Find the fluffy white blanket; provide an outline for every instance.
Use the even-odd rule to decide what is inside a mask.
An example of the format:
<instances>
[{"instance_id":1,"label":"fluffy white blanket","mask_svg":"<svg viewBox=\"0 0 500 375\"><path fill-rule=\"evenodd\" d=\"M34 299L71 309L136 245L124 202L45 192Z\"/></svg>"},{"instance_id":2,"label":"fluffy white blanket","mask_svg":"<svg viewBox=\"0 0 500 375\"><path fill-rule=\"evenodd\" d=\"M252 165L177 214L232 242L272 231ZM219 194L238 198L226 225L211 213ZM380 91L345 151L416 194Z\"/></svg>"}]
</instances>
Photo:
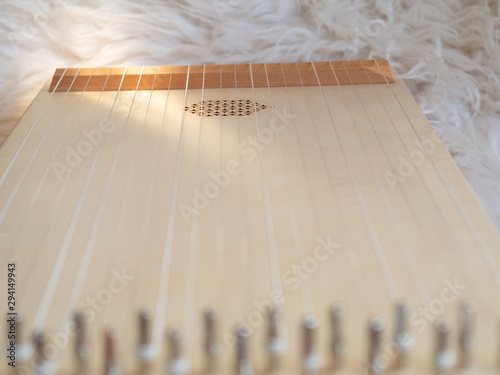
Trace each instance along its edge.
<instances>
[{"instance_id":1,"label":"fluffy white blanket","mask_svg":"<svg viewBox=\"0 0 500 375\"><path fill-rule=\"evenodd\" d=\"M440 1L436 0L230 0L199 1L193 0L164 1L156 0L88 1L38 0L0 0L0 129L5 133L15 124L42 84L52 75L54 68L69 66L103 66L300 61L315 60L385 58L402 74L426 115L439 134L496 224L500 228L500 4L497 0Z\"/></svg>"}]
</instances>

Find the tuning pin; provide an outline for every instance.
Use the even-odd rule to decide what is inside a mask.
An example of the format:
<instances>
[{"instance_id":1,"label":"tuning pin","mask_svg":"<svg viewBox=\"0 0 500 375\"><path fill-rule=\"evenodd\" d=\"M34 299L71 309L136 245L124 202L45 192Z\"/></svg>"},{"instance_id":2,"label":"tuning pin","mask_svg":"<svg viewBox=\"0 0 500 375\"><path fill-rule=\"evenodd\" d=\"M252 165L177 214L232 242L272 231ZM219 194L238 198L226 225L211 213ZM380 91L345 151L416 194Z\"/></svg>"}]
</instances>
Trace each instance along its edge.
<instances>
[{"instance_id":1,"label":"tuning pin","mask_svg":"<svg viewBox=\"0 0 500 375\"><path fill-rule=\"evenodd\" d=\"M148 308L143 308L139 313L139 344L142 346L147 346L151 344L151 323L153 318L153 314L152 310Z\"/></svg>"},{"instance_id":2,"label":"tuning pin","mask_svg":"<svg viewBox=\"0 0 500 375\"><path fill-rule=\"evenodd\" d=\"M303 349L302 366L304 373L308 374L312 374L316 373L319 368L321 364L321 359L317 352L316 345L316 339L317 331L319 324L318 318L314 315L311 314L306 316L303 321Z\"/></svg>"},{"instance_id":3,"label":"tuning pin","mask_svg":"<svg viewBox=\"0 0 500 375\"><path fill-rule=\"evenodd\" d=\"M78 365L79 369L79 374L87 374L88 360L90 356L90 348L87 342L86 331L85 316L82 311L78 311L74 313L75 333L75 352L77 356Z\"/></svg>"},{"instance_id":4,"label":"tuning pin","mask_svg":"<svg viewBox=\"0 0 500 375\"><path fill-rule=\"evenodd\" d=\"M56 373L56 367L54 362L50 360L47 350L48 337L47 334L41 331L37 331L34 335L33 342L34 340L35 360L35 369L37 374L52 375Z\"/></svg>"},{"instance_id":5,"label":"tuning pin","mask_svg":"<svg viewBox=\"0 0 500 375\"><path fill-rule=\"evenodd\" d=\"M118 364L117 355L117 346L119 334L118 329L114 327L107 327L104 333L104 365L105 375L121 375L121 370Z\"/></svg>"},{"instance_id":6,"label":"tuning pin","mask_svg":"<svg viewBox=\"0 0 500 375\"><path fill-rule=\"evenodd\" d=\"M19 313L15 313L15 314L12 319L14 319L15 333L15 337L16 347L17 351L19 347L24 344L23 335L23 326L22 322L23 320L23 316Z\"/></svg>"},{"instance_id":7,"label":"tuning pin","mask_svg":"<svg viewBox=\"0 0 500 375\"><path fill-rule=\"evenodd\" d=\"M335 369L339 369L343 366L343 362L346 349L343 328L343 319L345 315L345 307L339 303L333 305L330 311L331 327L331 349L333 360L333 365Z\"/></svg>"},{"instance_id":8,"label":"tuning pin","mask_svg":"<svg viewBox=\"0 0 500 375\"><path fill-rule=\"evenodd\" d=\"M168 341L168 373L174 375L181 375L185 374L188 370L188 363L184 356L183 352L182 341L182 333L179 327L173 326L168 329L167 335Z\"/></svg>"},{"instance_id":9,"label":"tuning pin","mask_svg":"<svg viewBox=\"0 0 500 375\"><path fill-rule=\"evenodd\" d=\"M282 326L280 320L280 315L278 307L274 306L271 306L268 311L267 318L267 335L266 348L269 355L269 362L270 371L274 372L278 370L280 366L280 359L284 354L286 352L287 346L286 342L283 336L283 331Z\"/></svg>"},{"instance_id":10,"label":"tuning pin","mask_svg":"<svg viewBox=\"0 0 500 375\"><path fill-rule=\"evenodd\" d=\"M249 357L249 353L248 342L250 335L249 330L243 325L239 325L236 330L237 347L236 360L236 369L237 375L253 375L253 369Z\"/></svg>"},{"instance_id":11,"label":"tuning pin","mask_svg":"<svg viewBox=\"0 0 500 375\"><path fill-rule=\"evenodd\" d=\"M138 341L136 349L136 353L138 358L141 363L148 363L152 361L156 358L157 352L152 344L151 337L151 327L153 319L153 313L152 309L148 308L144 308L139 311L138 316Z\"/></svg>"},{"instance_id":12,"label":"tuning pin","mask_svg":"<svg viewBox=\"0 0 500 375\"><path fill-rule=\"evenodd\" d=\"M449 336L451 328L447 320L441 318L435 323L436 337L436 344L435 349L434 360L435 372L438 374L446 374L452 368L455 363L455 358L448 348L449 342Z\"/></svg>"},{"instance_id":13,"label":"tuning pin","mask_svg":"<svg viewBox=\"0 0 500 375\"><path fill-rule=\"evenodd\" d=\"M382 353L382 349L381 345L382 341L382 335L384 328L384 324L382 319L378 317L375 317L370 320L369 327L369 345L368 360L369 372L370 374L379 375L384 373L386 369L387 365L381 355Z\"/></svg>"},{"instance_id":14,"label":"tuning pin","mask_svg":"<svg viewBox=\"0 0 500 375\"><path fill-rule=\"evenodd\" d=\"M476 304L471 301L466 301L460 306L459 315L459 330L460 364L462 368L469 367L472 361L472 354L474 343L473 336L473 332L474 318L476 311Z\"/></svg>"},{"instance_id":15,"label":"tuning pin","mask_svg":"<svg viewBox=\"0 0 500 375\"><path fill-rule=\"evenodd\" d=\"M213 307L210 307L205 310L204 315L204 321L205 335L204 344L207 357L207 365L209 372L214 373L217 369L217 359L219 355L219 344L217 338L217 322L219 315L219 313L217 309Z\"/></svg>"},{"instance_id":16,"label":"tuning pin","mask_svg":"<svg viewBox=\"0 0 500 375\"><path fill-rule=\"evenodd\" d=\"M16 359L19 363L23 363L27 361L31 357L33 350L33 348L29 341L30 340L26 341L24 336L24 332L23 315L18 312L14 315L15 325L15 329L16 355Z\"/></svg>"},{"instance_id":17,"label":"tuning pin","mask_svg":"<svg viewBox=\"0 0 500 375\"><path fill-rule=\"evenodd\" d=\"M46 357L46 352L45 347L48 339L46 334L45 333L41 331L37 331L34 335L34 342L35 356L36 354L35 361L38 368L41 365L46 362L47 358Z\"/></svg>"},{"instance_id":18,"label":"tuning pin","mask_svg":"<svg viewBox=\"0 0 500 375\"><path fill-rule=\"evenodd\" d=\"M405 366L407 357L407 352L410 351L414 344L414 337L409 333L407 325L408 321L408 311L406 303L399 302L396 306L395 310L396 312L396 328L394 341L397 347L398 351L398 355L396 361L396 368L401 368Z\"/></svg>"}]
</instances>

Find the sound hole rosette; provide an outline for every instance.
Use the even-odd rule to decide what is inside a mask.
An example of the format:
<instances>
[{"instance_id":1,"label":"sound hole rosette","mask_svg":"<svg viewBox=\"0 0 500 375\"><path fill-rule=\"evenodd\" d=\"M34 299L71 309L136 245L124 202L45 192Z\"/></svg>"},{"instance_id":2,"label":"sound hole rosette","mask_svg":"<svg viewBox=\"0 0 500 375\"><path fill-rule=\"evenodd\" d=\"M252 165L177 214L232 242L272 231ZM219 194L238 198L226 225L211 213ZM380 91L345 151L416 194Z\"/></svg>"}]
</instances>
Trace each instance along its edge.
<instances>
[{"instance_id":1,"label":"sound hole rosette","mask_svg":"<svg viewBox=\"0 0 500 375\"><path fill-rule=\"evenodd\" d=\"M202 117L239 116L248 116L258 112L264 111L269 109L270 105L248 99L206 99L204 100L192 103L184 107L184 111L193 115Z\"/></svg>"}]
</instances>

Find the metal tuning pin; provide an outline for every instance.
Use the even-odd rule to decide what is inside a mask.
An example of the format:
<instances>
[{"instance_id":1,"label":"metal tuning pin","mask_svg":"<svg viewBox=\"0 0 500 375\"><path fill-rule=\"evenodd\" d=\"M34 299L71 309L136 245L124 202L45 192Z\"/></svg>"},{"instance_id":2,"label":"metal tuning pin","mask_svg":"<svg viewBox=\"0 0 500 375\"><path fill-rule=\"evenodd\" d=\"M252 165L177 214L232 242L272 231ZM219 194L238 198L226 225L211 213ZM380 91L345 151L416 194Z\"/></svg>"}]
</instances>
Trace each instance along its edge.
<instances>
[{"instance_id":1,"label":"metal tuning pin","mask_svg":"<svg viewBox=\"0 0 500 375\"><path fill-rule=\"evenodd\" d=\"M219 312L215 307L210 307L205 310L204 315L204 327L205 333L204 342L204 346L207 358L207 368L210 374L216 372L218 363L217 364L220 349L217 337L217 321L219 317Z\"/></svg>"},{"instance_id":2,"label":"metal tuning pin","mask_svg":"<svg viewBox=\"0 0 500 375\"><path fill-rule=\"evenodd\" d=\"M253 375L253 369L249 357L249 349L248 344L250 333L248 329L243 325L239 325L236 330L237 349L236 356L236 371L237 375Z\"/></svg>"},{"instance_id":3,"label":"metal tuning pin","mask_svg":"<svg viewBox=\"0 0 500 375\"><path fill-rule=\"evenodd\" d=\"M317 353L316 342L317 330L319 325L319 321L316 316L311 314L306 316L303 321L303 342L302 363L302 367L304 374L315 374L321 366L321 360L319 354Z\"/></svg>"},{"instance_id":4,"label":"metal tuning pin","mask_svg":"<svg viewBox=\"0 0 500 375\"><path fill-rule=\"evenodd\" d=\"M269 356L269 371L274 372L279 371L281 358L287 350L287 344L283 334L283 328L280 319L280 309L274 305L268 309L267 320L267 330L266 349Z\"/></svg>"},{"instance_id":5,"label":"metal tuning pin","mask_svg":"<svg viewBox=\"0 0 500 375\"><path fill-rule=\"evenodd\" d=\"M152 329L153 313L152 309L148 308L144 308L139 311L138 316L138 342L136 348L136 353L138 358L141 363L148 363L152 361L156 358L157 353L152 343Z\"/></svg>"},{"instance_id":6,"label":"metal tuning pin","mask_svg":"<svg viewBox=\"0 0 500 375\"><path fill-rule=\"evenodd\" d=\"M443 318L441 318L436 321L435 327L436 335L436 340L434 358L434 365L436 374L444 374L448 373L450 369L454 366L455 362L455 358L448 348L449 342L449 337L451 328L449 322Z\"/></svg>"},{"instance_id":7,"label":"metal tuning pin","mask_svg":"<svg viewBox=\"0 0 500 375\"><path fill-rule=\"evenodd\" d=\"M335 370L342 368L343 364L344 357L346 349L346 345L344 337L343 325L343 321L345 314L345 307L342 305L337 303L332 306L330 311L331 329L331 351L333 359L333 366Z\"/></svg>"},{"instance_id":8,"label":"metal tuning pin","mask_svg":"<svg viewBox=\"0 0 500 375\"><path fill-rule=\"evenodd\" d=\"M87 342L87 336L85 320L85 316L82 311L78 311L74 313L75 333L75 351L77 358L78 364L79 374L83 375L87 373L88 367L88 362L90 355L90 348Z\"/></svg>"},{"instance_id":9,"label":"metal tuning pin","mask_svg":"<svg viewBox=\"0 0 500 375\"><path fill-rule=\"evenodd\" d=\"M397 303L395 308L396 322L396 328L395 333L394 342L397 348L398 355L396 359L396 368L400 369L405 366L407 359L407 354L412 348L415 342L414 338L408 330L408 309L406 304L402 302Z\"/></svg>"},{"instance_id":10,"label":"metal tuning pin","mask_svg":"<svg viewBox=\"0 0 500 375\"><path fill-rule=\"evenodd\" d=\"M30 342L25 340L23 319L23 315L18 312L15 316L15 328L16 336L15 340L16 346L16 359L19 363L23 363L27 361L31 357L33 348Z\"/></svg>"},{"instance_id":11,"label":"metal tuning pin","mask_svg":"<svg viewBox=\"0 0 500 375\"><path fill-rule=\"evenodd\" d=\"M114 327L106 327L104 334L104 371L105 375L121 375L121 370L118 364L117 355L117 347L119 335L118 329Z\"/></svg>"},{"instance_id":12,"label":"metal tuning pin","mask_svg":"<svg viewBox=\"0 0 500 375\"><path fill-rule=\"evenodd\" d=\"M168 360L167 369L169 374L176 375L182 375L188 372L189 366L187 361L184 356L182 342L182 332L180 328L176 326L173 326L168 329L167 333L168 345Z\"/></svg>"},{"instance_id":13,"label":"metal tuning pin","mask_svg":"<svg viewBox=\"0 0 500 375\"><path fill-rule=\"evenodd\" d=\"M466 368L470 366L472 362L472 358L474 343L473 335L474 325L474 320L476 312L476 304L471 301L466 301L460 306L459 315L459 337L460 359L460 365L462 368Z\"/></svg>"},{"instance_id":14,"label":"metal tuning pin","mask_svg":"<svg viewBox=\"0 0 500 375\"><path fill-rule=\"evenodd\" d=\"M55 374L56 372L55 364L49 358L47 350L48 337L47 334L41 331L37 331L34 335L33 340L34 341L35 359L34 365L36 374L51 375Z\"/></svg>"},{"instance_id":15,"label":"metal tuning pin","mask_svg":"<svg viewBox=\"0 0 500 375\"><path fill-rule=\"evenodd\" d=\"M384 328L384 324L382 319L378 317L375 317L370 320L369 325L369 344L368 359L369 373L375 375L379 375L385 373L387 365L381 356L382 352L382 335Z\"/></svg>"},{"instance_id":16,"label":"metal tuning pin","mask_svg":"<svg viewBox=\"0 0 500 375\"><path fill-rule=\"evenodd\" d=\"M35 358L35 366L38 368L42 368L47 359L45 347L48 339L46 334L41 331L37 331L39 332L35 332L33 342L34 340Z\"/></svg>"}]
</instances>

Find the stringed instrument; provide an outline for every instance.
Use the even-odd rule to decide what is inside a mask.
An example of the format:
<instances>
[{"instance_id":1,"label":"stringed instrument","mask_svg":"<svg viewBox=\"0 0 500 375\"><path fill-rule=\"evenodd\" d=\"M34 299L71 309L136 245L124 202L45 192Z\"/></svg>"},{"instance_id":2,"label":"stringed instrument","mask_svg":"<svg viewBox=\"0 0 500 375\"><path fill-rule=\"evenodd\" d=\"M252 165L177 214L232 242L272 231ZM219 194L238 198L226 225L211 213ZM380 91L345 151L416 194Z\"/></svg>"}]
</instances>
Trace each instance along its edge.
<instances>
[{"instance_id":1,"label":"stringed instrument","mask_svg":"<svg viewBox=\"0 0 500 375\"><path fill-rule=\"evenodd\" d=\"M500 236L400 77L383 60L302 63L59 69L41 90L0 149L1 300L7 322L0 339L6 350L0 359L1 374L69 375L196 374L495 374L499 372Z\"/></svg>"}]
</instances>

